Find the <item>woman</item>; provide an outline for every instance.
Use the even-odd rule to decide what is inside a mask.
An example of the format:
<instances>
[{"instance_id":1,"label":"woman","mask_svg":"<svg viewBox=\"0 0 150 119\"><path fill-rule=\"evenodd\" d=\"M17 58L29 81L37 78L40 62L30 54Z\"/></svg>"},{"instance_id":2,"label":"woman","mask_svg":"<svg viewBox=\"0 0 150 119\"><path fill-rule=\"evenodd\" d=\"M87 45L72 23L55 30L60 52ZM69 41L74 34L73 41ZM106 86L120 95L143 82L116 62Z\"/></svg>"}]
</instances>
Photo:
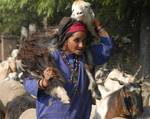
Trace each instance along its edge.
<instances>
[{"instance_id":1,"label":"woman","mask_svg":"<svg viewBox=\"0 0 150 119\"><path fill-rule=\"evenodd\" d=\"M58 99L51 96L47 95L44 93L44 89L48 86L48 79L56 76L56 74L54 70L53 71L51 67L46 68L43 73L44 77L43 79L38 81L36 80L30 80L31 77L26 78L24 82L25 89L33 95L37 97L36 106L37 118L40 119L88 119L90 118L91 106L92 105L91 98L91 93L88 89L89 82L85 73L85 68L84 66L86 62L86 59L84 55L84 52L86 48L88 36L88 32L86 27L83 23L75 21L71 19L70 19L60 28L59 35L59 49L53 52L52 54L56 61L56 63L58 67L61 71L64 76L65 76L66 82L64 85L64 87L66 90L70 99L70 103L68 104L64 104ZM90 46L89 47L88 52L89 50L93 58L92 60L93 64L94 65L99 65L105 63L108 59L109 58L112 47L111 39L110 38L108 34L105 30L101 28L100 23L96 20L95 19L94 25L96 26L98 34L100 38L100 43L96 45Z\"/></svg>"}]
</instances>

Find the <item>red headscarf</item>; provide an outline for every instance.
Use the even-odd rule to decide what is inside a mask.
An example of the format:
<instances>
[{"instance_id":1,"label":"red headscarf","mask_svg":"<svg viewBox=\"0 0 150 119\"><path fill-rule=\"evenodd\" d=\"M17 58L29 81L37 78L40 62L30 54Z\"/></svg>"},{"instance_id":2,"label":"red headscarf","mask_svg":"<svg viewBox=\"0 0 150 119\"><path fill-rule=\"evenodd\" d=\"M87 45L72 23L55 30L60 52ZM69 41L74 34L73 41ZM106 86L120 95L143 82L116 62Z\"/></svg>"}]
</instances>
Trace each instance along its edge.
<instances>
[{"instance_id":1,"label":"red headscarf","mask_svg":"<svg viewBox=\"0 0 150 119\"><path fill-rule=\"evenodd\" d=\"M76 22L73 24L67 29L66 34L68 33L72 33L80 31L87 32L87 28L86 25L80 22Z\"/></svg>"},{"instance_id":2,"label":"red headscarf","mask_svg":"<svg viewBox=\"0 0 150 119\"><path fill-rule=\"evenodd\" d=\"M77 31L87 32L88 31L86 25L84 23L77 21L76 22L73 18L72 20L70 17L68 18L64 21L62 25L60 25L59 32L58 31L59 39L58 46L61 47L62 47L62 46L64 43L68 38L69 37L73 34L71 33L79 32Z\"/></svg>"}]
</instances>

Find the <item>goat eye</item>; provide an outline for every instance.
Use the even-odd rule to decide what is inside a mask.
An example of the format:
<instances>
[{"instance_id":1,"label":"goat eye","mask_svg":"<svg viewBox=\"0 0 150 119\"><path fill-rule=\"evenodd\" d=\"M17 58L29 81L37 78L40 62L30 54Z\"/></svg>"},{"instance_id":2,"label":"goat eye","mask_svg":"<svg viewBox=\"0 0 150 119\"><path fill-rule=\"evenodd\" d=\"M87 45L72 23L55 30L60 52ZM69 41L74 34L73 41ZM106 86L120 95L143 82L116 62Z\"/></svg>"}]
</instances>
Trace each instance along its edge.
<instances>
[{"instance_id":1,"label":"goat eye","mask_svg":"<svg viewBox=\"0 0 150 119\"><path fill-rule=\"evenodd\" d=\"M127 78L126 77L128 76L124 73L123 72L123 77Z\"/></svg>"}]
</instances>

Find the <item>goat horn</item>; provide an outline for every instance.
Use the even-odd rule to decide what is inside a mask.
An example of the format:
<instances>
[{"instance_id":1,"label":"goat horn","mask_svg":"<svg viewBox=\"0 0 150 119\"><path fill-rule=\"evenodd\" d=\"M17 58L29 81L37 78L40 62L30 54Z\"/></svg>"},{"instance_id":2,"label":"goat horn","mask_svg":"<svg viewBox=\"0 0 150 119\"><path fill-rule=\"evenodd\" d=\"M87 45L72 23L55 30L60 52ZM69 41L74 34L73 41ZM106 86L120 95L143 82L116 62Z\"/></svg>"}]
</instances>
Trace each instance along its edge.
<instances>
[{"instance_id":1,"label":"goat horn","mask_svg":"<svg viewBox=\"0 0 150 119\"><path fill-rule=\"evenodd\" d=\"M141 64L135 73L132 79L133 79L134 82L135 80L135 78L139 73L142 67Z\"/></svg>"}]
</instances>

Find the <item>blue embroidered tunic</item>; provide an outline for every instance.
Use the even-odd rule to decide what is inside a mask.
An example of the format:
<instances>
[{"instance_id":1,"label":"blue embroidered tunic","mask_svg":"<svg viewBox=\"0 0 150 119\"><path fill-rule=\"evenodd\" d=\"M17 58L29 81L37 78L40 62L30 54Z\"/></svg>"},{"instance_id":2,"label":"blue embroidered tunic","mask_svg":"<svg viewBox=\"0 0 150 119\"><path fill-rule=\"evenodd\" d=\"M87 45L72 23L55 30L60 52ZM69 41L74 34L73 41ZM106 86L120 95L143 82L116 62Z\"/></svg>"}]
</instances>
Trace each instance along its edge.
<instances>
[{"instance_id":1,"label":"blue embroidered tunic","mask_svg":"<svg viewBox=\"0 0 150 119\"><path fill-rule=\"evenodd\" d=\"M28 92L37 97L36 103L36 107L37 119L88 119L90 118L91 106L92 105L91 100L91 94L89 90L88 89L89 82L85 74L84 65L84 59L80 57L79 64L78 75L77 92L74 87L75 87L73 83L69 81L70 79L70 73L68 65L66 65L63 59L59 50L58 50L53 53L53 55L56 61L58 67L62 72L67 80L64 86L71 100L72 101L68 104L63 104L60 100L60 99L45 94L44 91L39 89L38 86L37 80L33 79L30 76L24 80L24 86L27 92ZM110 56L112 47L112 43L110 38L108 37L101 37L100 44L94 45L90 47L90 51L92 55L94 65L98 65L103 64L107 61ZM73 63L73 55L68 55L67 57L71 63L72 61Z\"/></svg>"}]
</instances>

